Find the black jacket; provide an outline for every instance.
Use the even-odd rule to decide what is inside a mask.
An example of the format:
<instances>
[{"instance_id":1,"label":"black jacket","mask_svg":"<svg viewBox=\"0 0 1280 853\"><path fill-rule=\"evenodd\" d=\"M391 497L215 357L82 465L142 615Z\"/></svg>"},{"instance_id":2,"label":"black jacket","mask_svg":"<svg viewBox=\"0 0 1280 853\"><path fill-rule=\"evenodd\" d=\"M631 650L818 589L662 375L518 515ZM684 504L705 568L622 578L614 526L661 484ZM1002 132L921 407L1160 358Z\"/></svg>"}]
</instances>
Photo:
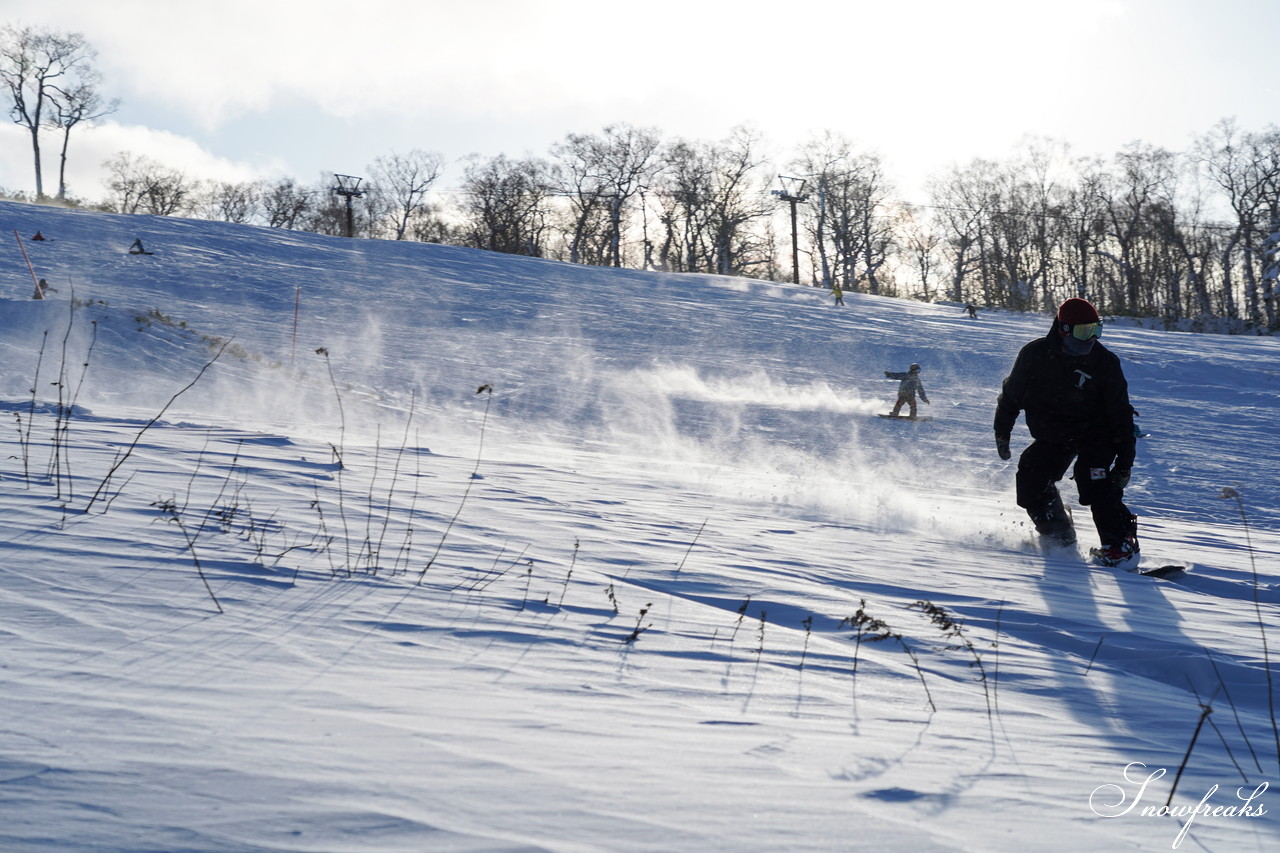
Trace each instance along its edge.
<instances>
[{"instance_id":1,"label":"black jacket","mask_svg":"<svg viewBox=\"0 0 1280 853\"><path fill-rule=\"evenodd\" d=\"M1024 412L1027 426L1033 439L1077 447L1084 444L1111 444L1117 455L1115 467L1121 470L1132 469L1136 441L1133 419L1133 410L1128 397L1127 384L1119 358L1097 341L1087 355L1075 358L1064 350L1060 334L1055 327L1046 337L1033 341L1022 348L998 398L994 426L996 436L1009 436L1020 412Z\"/></svg>"}]
</instances>

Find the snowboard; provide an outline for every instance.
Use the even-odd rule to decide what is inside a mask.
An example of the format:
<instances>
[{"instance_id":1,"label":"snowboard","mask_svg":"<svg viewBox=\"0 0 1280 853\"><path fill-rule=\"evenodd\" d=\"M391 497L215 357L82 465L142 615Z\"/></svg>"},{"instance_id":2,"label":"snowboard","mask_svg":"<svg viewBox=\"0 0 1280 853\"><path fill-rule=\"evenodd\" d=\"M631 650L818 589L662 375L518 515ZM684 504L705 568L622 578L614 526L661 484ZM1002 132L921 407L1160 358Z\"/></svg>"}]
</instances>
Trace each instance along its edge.
<instances>
[{"instance_id":1,"label":"snowboard","mask_svg":"<svg viewBox=\"0 0 1280 853\"><path fill-rule=\"evenodd\" d=\"M1137 568L1128 570L1132 573L1162 579L1179 577L1190 571L1190 565L1174 564L1157 565L1159 564L1144 565L1140 564Z\"/></svg>"},{"instance_id":2,"label":"snowboard","mask_svg":"<svg viewBox=\"0 0 1280 853\"><path fill-rule=\"evenodd\" d=\"M931 416L919 416L915 417L887 414L879 414L878 416L885 419L895 420L922 421L928 421L932 419Z\"/></svg>"}]
</instances>

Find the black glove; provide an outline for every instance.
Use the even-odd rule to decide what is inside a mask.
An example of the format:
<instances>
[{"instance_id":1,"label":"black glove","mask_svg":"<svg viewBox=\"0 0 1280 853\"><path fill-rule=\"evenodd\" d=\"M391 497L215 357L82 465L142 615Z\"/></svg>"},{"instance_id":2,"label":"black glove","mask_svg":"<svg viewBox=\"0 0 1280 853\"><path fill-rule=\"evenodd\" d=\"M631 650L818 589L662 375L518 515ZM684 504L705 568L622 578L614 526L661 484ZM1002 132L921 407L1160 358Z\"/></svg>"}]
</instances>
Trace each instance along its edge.
<instances>
[{"instance_id":1,"label":"black glove","mask_svg":"<svg viewBox=\"0 0 1280 853\"><path fill-rule=\"evenodd\" d=\"M1008 460L1011 458L1010 443L1010 437L1006 435L996 435L996 446L999 457L1003 460Z\"/></svg>"},{"instance_id":2,"label":"black glove","mask_svg":"<svg viewBox=\"0 0 1280 853\"><path fill-rule=\"evenodd\" d=\"M1127 470L1113 469L1110 474L1111 479L1115 486L1121 490L1127 487L1131 476L1131 471Z\"/></svg>"}]
</instances>

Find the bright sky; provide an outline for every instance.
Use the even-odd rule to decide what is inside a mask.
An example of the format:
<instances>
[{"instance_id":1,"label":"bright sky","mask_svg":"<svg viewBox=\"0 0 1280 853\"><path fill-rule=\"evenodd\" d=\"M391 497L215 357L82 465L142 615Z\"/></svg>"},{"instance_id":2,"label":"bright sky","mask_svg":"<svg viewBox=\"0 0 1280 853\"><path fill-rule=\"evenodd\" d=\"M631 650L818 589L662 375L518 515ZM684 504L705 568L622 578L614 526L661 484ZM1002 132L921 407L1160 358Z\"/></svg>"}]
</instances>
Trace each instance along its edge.
<instances>
[{"instance_id":1,"label":"bright sky","mask_svg":"<svg viewBox=\"0 0 1280 853\"><path fill-rule=\"evenodd\" d=\"M738 123L755 124L782 159L815 132L833 130L882 155L909 200L916 200L923 178L953 163L1009 156L1027 134L1065 140L1079 154L1110 155L1135 139L1180 150L1222 118L1235 117L1244 130L1260 130L1280 118L1280 62L1276 57L1280 4L1271 0L840 0L637 0L619 4L588 0L187 0L46 0L0 0L0 21L82 32L98 50L104 96L122 98L122 108L100 127L72 135L71 194L100 199L101 162L121 150L150 156L196 176L232 180L289 175L310 184L327 171L361 175L376 156L418 148L440 152L452 164L468 154L542 155L568 133L594 133L616 121L656 129L664 138L721 139ZM0 188L34 190L29 139L18 125L0 125ZM49 138L45 187L56 190L56 146Z\"/></svg>"}]
</instances>

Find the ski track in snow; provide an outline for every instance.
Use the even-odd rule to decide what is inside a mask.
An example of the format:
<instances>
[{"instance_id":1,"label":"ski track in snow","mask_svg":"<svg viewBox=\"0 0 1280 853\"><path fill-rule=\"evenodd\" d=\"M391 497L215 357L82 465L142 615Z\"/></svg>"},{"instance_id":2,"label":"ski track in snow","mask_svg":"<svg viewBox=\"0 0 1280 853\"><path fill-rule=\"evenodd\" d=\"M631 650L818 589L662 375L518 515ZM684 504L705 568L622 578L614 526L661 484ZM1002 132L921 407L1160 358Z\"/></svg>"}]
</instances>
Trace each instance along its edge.
<instances>
[{"instance_id":1,"label":"ski track in snow","mask_svg":"<svg viewBox=\"0 0 1280 853\"><path fill-rule=\"evenodd\" d=\"M1280 465L1272 448L1280 393L1276 340L1164 333L1114 323L1103 339L1122 356L1145 431L1129 499L1151 557L1192 563L1190 573L1164 581L1088 566L1079 556L1042 552L1012 498L1013 465L995 458L990 419L999 383L1021 344L1046 332L1048 320L849 294L837 310L820 290L761 282L589 268L438 246L355 241L197 221L101 215L0 202L7 228L56 238L28 250L60 298L37 303L12 269L0 305L0 650L0 849L7 851L997 851L1170 848L1184 822L1171 817L1105 816L1129 763L1168 769L1141 804L1162 805L1206 703L1213 705L1173 803L1233 805L1237 790L1280 781L1258 619L1280 649ZM1181 849L1270 850L1280 838L1273 808L1263 817L1197 816ZM931 422L883 422L895 388L882 371L921 362ZM856 642L849 621L862 608L901 639ZM914 603L927 601L959 620L960 636L946 637ZM1093 538L1085 509L1075 507L1083 553ZM155 256L129 258L123 250L139 234ZM225 343L227 349L195 387L181 391Z\"/></svg>"}]
</instances>

